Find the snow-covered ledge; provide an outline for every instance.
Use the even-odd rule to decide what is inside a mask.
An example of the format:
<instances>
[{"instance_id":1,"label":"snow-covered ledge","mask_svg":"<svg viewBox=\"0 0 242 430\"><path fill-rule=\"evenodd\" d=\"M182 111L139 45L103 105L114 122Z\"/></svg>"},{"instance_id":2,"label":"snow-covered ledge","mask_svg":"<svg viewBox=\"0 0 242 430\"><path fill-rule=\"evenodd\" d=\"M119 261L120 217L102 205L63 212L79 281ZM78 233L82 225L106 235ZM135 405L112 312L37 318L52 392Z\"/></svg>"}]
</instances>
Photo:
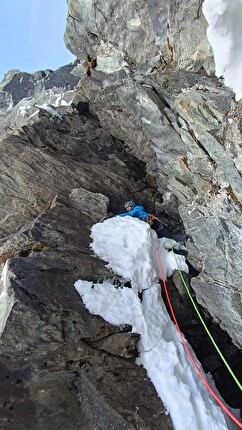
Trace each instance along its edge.
<instances>
[{"instance_id":1,"label":"snow-covered ledge","mask_svg":"<svg viewBox=\"0 0 242 430\"><path fill-rule=\"evenodd\" d=\"M185 250L181 244L166 238L158 239L154 230L150 229L149 225L138 219L128 217L121 217L117 216L93 225L91 232L92 243L91 248L97 256L108 263L106 267L119 276L120 286L114 285L113 281L106 279L102 284L84 280L77 280L74 285L84 304L91 314L99 315L111 324L121 327L128 324L132 327L132 333L138 333L140 337L137 347L138 356L135 362L146 369L148 375L172 420L175 430L185 430L189 429L198 430L232 430L233 427L228 425L222 411L215 402L208 392L187 354L177 330L168 313L161 295L161 287L158 281L162 276L166 279L177 269L188 273L188 267L184 256L173 253L170 248ZM205 380L205 374L190 345L189 350ZM209 375L210 385L215 385ZM129 287L125 286L126 281L130 282Z\"/></svg>"},{"instance_id":2,"label":"snow-covered ledge","mask_svg":"<svg viewBox=\"0 0 242 430\"><path fill-rule=\"evenodd\" d=\"M4 330L7 320L9 316L14 303L14 298L13 293L10 292L10 284L8 272L8 261L7 261L4 266L2 272L0 284L0 336L1 336Z\"/></svg>"}]
</instances>

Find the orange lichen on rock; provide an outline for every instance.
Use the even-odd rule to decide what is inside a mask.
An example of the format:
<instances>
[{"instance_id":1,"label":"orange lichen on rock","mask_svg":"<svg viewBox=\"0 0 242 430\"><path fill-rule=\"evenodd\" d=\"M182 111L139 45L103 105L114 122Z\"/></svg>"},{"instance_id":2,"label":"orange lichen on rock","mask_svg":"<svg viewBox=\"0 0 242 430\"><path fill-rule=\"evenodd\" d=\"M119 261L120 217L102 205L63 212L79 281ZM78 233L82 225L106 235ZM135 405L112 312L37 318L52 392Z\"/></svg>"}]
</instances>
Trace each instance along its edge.
<instances>
[{"instance_id":1,"label":"orange lichen on rock","mask_svg":"<svg viewBox=\"0 0 242 430\"><path fill-rule=\"evenodd\" d=\"M87 55L87 59L88 65L86 70L86 74L87 76L91 76L91 69L94 69L96 67L97 63L97 62L96 58L92 58L88 53Z\"/></svg>"},{"instance_id":2,"label":"orange lichen on rock","mask_svg":"<svg viewBox=\"0 0 242 430\"><path fill-rule=\"evenodd\" d=\"M187 158L185 155L180 158L180 163L184 170L190 171L190 169L187 163Z\"/></svg>"},{"instance_id":3,"label":"orange lichen on rock","mask_svg":"<svg viewBox=\"0 0 242 430\"><path fill-rule=\"evenodd\" d=\"M14 256L15 255L11 252L7 252L1 255L0 256L0 264L4 264L9 258L13 258Z\"/></svg>"},{"instance_id":4,"label":"orange lichen on rock","mask_svg":"<svg viewBox=\"0 0 242 430\"><path fill-rule=\"evenodd\" d=\"M199 142L198 141L194 132L192 129L189 129L188 131L189 133L192 137L195 142Z\"/></svg>"}]
</instances>

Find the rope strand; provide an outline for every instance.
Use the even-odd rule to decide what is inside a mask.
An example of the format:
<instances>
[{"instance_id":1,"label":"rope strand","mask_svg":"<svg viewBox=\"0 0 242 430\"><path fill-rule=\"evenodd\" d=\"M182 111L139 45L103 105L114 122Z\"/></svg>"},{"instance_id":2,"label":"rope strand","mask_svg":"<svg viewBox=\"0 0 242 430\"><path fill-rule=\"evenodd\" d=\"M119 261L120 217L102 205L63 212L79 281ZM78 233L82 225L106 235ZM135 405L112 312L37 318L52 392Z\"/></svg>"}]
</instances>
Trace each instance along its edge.
<instances>
[{"instance_id":1,"label":"rope strand","mask_svg":"<svg viewBox=\"0 0 242 430\"><path fill-rule=\"evenodd\" d=\"M185 341L177 321L174 312L170 299L167 288L162 268L161 260L159 252L158 253L158 263L160 271L162 281L167 300L172 317L181 340L185 350L190 360L198 374L200 378L212 396L222 409L239 428L242 429L242 424L228 409L215 393L209 385L203 374L202 374L191 353L186 342Z\"/></svg>"},{"instance_id":2,"label":"rope strand","mask_svg":"<svg viewBox=\"0 0 242 430\"><path fill-rule=\"evenodd\" d=\"M172 247L172 251L176 262L177 268L178 271L183 284L189 297L198 316L212 343L219 355L227 369L241 391L242 390L242 386L238 379L232 370L221 351L216 343L205 322L201 315L201 314L196 305L185 281L182 273L179 267L176 256Z\"/></svg>"}]
</instances>

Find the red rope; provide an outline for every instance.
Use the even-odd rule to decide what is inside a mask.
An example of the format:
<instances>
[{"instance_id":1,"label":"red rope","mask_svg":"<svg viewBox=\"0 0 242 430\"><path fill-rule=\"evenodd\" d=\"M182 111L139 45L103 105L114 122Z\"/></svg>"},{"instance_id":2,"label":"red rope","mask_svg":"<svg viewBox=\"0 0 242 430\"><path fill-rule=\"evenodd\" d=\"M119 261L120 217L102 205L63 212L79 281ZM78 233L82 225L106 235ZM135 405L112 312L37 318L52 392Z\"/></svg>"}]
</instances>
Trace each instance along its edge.
<instances>
[{"instance_id":1,"label":"red rope","mask_svg":"<svg viewBox=\"0 0 242 430\"><path fill-rule=\"evenodd\" d=\"M232 414L218 397L209 385L203 374L202 374L191 353L184 339L181 331L175 316L168 292L164 276L161 262L160 255L158 252L158 262L162 281L167 300L172 317L179 335L185 350L189 358L197 372L200 378L206 387L207 389L215 400L223 410L230 418L233 421L238 425L238 427L242 429L242 423Z\"/></svg>"}]
</instances>

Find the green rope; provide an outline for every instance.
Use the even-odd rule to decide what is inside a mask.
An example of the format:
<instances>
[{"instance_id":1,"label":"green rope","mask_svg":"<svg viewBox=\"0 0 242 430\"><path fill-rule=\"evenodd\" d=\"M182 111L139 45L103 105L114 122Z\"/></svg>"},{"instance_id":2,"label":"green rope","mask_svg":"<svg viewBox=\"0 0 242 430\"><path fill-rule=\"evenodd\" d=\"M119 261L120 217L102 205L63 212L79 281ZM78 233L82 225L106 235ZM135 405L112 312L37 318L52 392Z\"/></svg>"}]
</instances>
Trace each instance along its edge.
<instances>
[{"instance_id":1,"label":"green rope","mask_svg":"<svg viewBox=\"0 0 242 430\"><path fill-rule=\"evenodd\" d=\"M181 279L186 291L200 320L212 343L214 346L220 357L230 373L236 383L240 389L241 390L242 390L242 386L230 367L223 355L216 343L208 328L201 315L192 297L187 285L185 281L182 273L179 267L176 256L172 247L173 246L171 246L175 259L178 271Z\"/></svg>"}]
</instances>

